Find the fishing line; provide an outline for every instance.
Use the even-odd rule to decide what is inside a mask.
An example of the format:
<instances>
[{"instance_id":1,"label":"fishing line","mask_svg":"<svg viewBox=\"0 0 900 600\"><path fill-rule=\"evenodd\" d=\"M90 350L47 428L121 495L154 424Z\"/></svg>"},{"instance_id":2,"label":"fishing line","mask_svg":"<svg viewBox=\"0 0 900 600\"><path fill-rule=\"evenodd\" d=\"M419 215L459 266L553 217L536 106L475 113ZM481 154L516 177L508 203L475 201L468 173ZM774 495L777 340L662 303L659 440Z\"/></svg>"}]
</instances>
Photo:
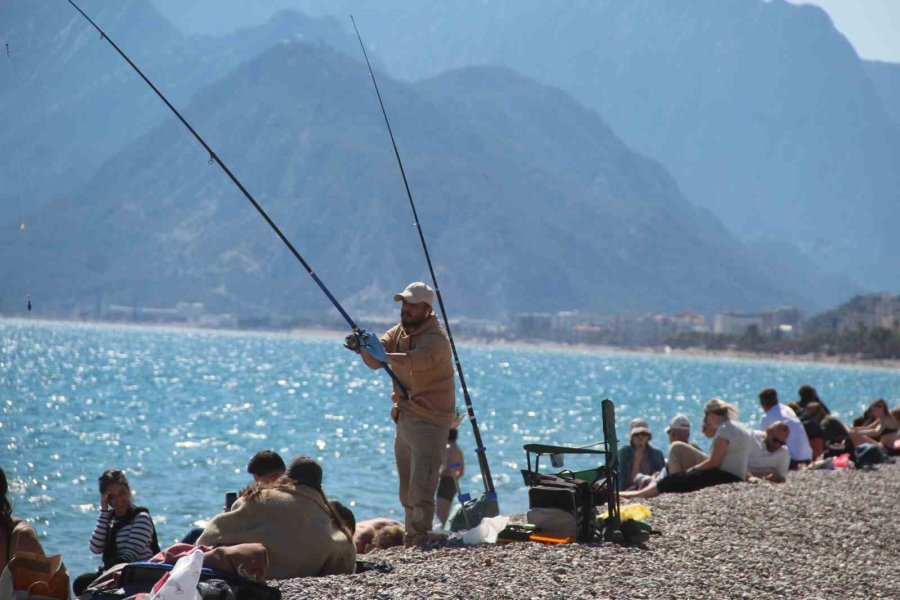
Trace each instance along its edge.
<instances>
[{"instance_id":1,"label":"fishing line","mask_svg":"<svg viewBox=\"0 0 900 600\"><path fill-rule=\"evenodd\" d=\"M476 450L482 474L486 492L494 495L494 500L496 495L479 429L465 379L461 363L452 334L449 321L423 232L400 155L377 82L359 31L352 14L351 19L372 80L401 174L418 233L432 280L446 331L448 335L468 414L477 446Z\"/></svg>"},{"instance_id":2,"label":"fishing line","mask_svg":"<svg viewBox=\"0 0 900 600\"><path fill-rule=\"evenodd\" d=\"M295 257L350 326L353 332L359 336L362 331L336 299L307 262L281 230L227 166L158 88L151 81L94 21L72 0L67 0L99 33L101 38L109 43L116 51L150 87L209 154L209 164L216 163L237 187ZM404 395L408 400L408 392L386 363L380 363Z\"/></svg>"},{"instance_id":3,"label":"fishing line","mask_svg":"<svg viewBox=\"0 0 900 600\"><path fill-rule=\"evenodd\" d=\"M30 290L30 271L28 267L29 256L27 231L23 198L23 191L21 169L21 156L17 151L12 159L15 163L13 170L15 171L16 187L14 194L17 198L20 210L20 220L18 230L22 240L24 275L27 298L27 302L26 306L28 311L32 312L32 306ZM5 42L9 88L11 91L13 86L13 70L10 46L9 42ZM12 108L8 112L8 132L13 133ZM12 95L10 98L10 106L12 106Z\"/></svg>"}]
</instances>

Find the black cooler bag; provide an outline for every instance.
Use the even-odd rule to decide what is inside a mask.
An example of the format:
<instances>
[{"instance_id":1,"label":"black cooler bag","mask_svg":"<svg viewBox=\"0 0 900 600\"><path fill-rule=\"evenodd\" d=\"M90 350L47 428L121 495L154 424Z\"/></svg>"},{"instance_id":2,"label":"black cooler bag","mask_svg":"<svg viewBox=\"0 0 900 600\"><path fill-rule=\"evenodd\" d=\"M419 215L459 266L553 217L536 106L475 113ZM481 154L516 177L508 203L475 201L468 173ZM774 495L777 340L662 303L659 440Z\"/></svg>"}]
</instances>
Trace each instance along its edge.
<instances>
[{"instance_id":1,"label":"black cooler bag","mask_svg":"<svg viewBox=\"0 0 900 600\"><path fill-rule=\"evenodd\" d=\"M582 480L554 475L547 475L541 474L539 483L529 489L529 509L556 509L565 511L571 514L575 521L577 542L589 542L593 540L596 528L595 513L593 496L590 484Z\"/></svg>"}]
</instances>

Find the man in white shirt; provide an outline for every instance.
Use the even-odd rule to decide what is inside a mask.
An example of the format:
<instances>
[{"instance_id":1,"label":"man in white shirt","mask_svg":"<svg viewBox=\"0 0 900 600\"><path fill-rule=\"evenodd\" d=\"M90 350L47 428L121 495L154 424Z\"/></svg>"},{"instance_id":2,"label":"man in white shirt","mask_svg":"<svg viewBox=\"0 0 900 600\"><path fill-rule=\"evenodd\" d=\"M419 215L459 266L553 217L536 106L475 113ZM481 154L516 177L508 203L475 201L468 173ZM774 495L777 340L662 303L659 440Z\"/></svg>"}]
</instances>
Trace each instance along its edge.
<instances>
[{"instance_id":1,"label":"man in white shirt","mask_svg":"<svg viewBox=\"0 0 900 600\"><path fill-rule=\"evenodd\" d=\"M791 460L790 468L795 469L801 464L810 462L812 458L812 450L804 426L791 408L779 402L776 390L772 388L765 388L759 394L759 401L764 413L760 421L759 430L766 430L777 421L784 421L788 426L790 434L787 440L787 445Z\"/></svg>"},{"instance_id":2,"label":"man in white shirt","mask_svg":"<svg viewBox=\"0 0 900 600\"><path fill-rule=\"evenodd\" d=\"M776 421L764 431L751 431L752 442L748 459L748 473L752 476L775 483L785 482L791 459L790 454L786 446L790 435L790 429L785 421Z\"/></svg>"}]
</instances>

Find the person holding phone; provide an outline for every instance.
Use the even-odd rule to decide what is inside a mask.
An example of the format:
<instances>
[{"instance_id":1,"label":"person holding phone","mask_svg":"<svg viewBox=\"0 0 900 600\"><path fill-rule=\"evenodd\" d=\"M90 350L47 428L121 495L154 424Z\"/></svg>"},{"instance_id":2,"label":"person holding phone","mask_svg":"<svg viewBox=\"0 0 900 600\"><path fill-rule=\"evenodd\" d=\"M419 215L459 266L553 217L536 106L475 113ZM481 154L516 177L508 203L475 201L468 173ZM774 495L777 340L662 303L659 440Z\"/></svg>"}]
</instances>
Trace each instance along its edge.
<instances>
[{"instance_id":1,"label":"person holding phone","mask_svg":"<svg viewBox=\"0 0 900 600\"><path fill-rule=\"evenodd\" d=\"M90 550L95 554L102 554L103 565L99 572L109 569L116 564L147 560L160 550L154 524L147 508L133 505L131 486L122 470L107 470L98 478L100 497L100 513L89 544ZM78 577L73 584L73 589L76 595L80 595L99 573L87 573Z\"/></svg>"}]
</instances>

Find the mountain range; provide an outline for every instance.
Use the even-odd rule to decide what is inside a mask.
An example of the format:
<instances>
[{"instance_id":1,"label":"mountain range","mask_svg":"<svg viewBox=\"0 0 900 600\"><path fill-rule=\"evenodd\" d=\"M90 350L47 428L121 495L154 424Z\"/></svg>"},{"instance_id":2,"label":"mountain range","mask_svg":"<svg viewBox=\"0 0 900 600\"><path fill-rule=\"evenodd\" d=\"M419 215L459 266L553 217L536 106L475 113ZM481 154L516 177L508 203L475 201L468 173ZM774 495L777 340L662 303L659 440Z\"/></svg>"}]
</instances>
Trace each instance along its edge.
<instances>
[{"instance_id":1,"label":"mountain range","mask_svg":"<svg viewBox=\"0 0 900 600\"><path fill-rule=\"evenodd\" d=\"M0 145L0 180L8 183L0 188L0 223L24 215L26 222L36 207L85 183L101 163L170 116L166 108L121 58L106 43L98 44L99 35L68 3L54 0L0 3L0 39L10 47L0 74L5 79L0 91ZM158 13L147 0L85 0L78 4L87 12L164 91L176 105L184 105L199 88L225 75L238 65L284 39L319 41L350 52L357 48L334 18L314 19L292 10L276 15L261 25L221 36L186 36Z\"/></svg>"},{"instance_id":2,"label":"mountain range","mask_svg":"<svg viewBox=\"0 0 900 600\"><path fill-rule=\"evenodd\" d=\"M900 219L900 128L889 115L900 103L883 101L877 67L862 61L823 10L811 5L796 5L780 0L624 0L551 2L530 0L512 2L383 0L375 4L350 0L265 0L264 7L295 5L313 14L343 17L353 11L369 44L384 61L389 72L402 79L416 80L468 65L499 64L563 90L598 113L629 146L662 162L691 201L711 210L739 240L775 239L795 245L820 267L843 274L868 289L897 289L900 278L900 247L891 225ZM157 0L175 20L181 11L169 0Z\"/></svg>"},{"instance_id":3,"label":"mountain range","mask_svg":"<svg viewBox=\"0 0 900 600\"><path fill-rule=\"evenodd\" d=\"M828 275L795 246L779 239L742 243L709 210L696 207L663 165L629 148L599 113L562 90L500 66L466 66L414 82L379 75L444 292L455 315L503 317L519 311L578 309L596 312L758 309L786 303L812 310L829 306L859 290L852 281ZM34 10L1 14L16 48L35 30L33 46L45 54L30 68L28 80L0 98L5 104L42 115L54 98L64 103L77 127L59 125L53 145L23 120L19 137L34 137L35 154L23 162L37 169L48 157L79 173L42 202L28 200L28 235L0 235L2 300L10 308L27 292L47 314L92 314L109 303L167 306L181 300L200 300L212 309L246 314L318 315L331 310L323 296L228 181L146 87L127 72L105 42L82 32L87 24L66 20L61 30L36 29L46 5L35 2ZM409 280L428 278L399 175L370 82L351 40L331 18L282 12L259 27L223 37L187 36L166 22L146 0L132 0L114 5L96 3L98 21L148 72L175 102L268 210L343 303L355 311L390 311L390 295ZM186 48L230 48L224 59L183 54ZM42 184L61 180L59 169L36 179Z\"/></svg>"},{"instance_id":4,"label":"mountain range","mask_svg":"<svg viewBox=\"0 0 900 600\"><path fill-rule=\"evenodd\" d=\"M447 300L460 314L490 316L567 307L596 311L750 308L786 301L803 304L811 299L785 285L705 212L690 205L663 167L629 150L595 114L562 93L502 68L472 66L412 85L382 76L382 91L389 105L423 223L430 238ZM389 310L394 289L427 274L388 139L363 64L329 47L296 41L280 44L199 91L183 113L263 204L342 301L355 310ZM174 119L170 119L104 162L85 186L41 208L32 222L29 254L6 266L0 277L12 287L26 287L48 309L64 311L100 303L168 305L180 299L200 300L213 309L249 314L318 314L329 309L327 302L270 231ZM3 250L14 257L14 245Z\"/></svg>"}]
</instances>

